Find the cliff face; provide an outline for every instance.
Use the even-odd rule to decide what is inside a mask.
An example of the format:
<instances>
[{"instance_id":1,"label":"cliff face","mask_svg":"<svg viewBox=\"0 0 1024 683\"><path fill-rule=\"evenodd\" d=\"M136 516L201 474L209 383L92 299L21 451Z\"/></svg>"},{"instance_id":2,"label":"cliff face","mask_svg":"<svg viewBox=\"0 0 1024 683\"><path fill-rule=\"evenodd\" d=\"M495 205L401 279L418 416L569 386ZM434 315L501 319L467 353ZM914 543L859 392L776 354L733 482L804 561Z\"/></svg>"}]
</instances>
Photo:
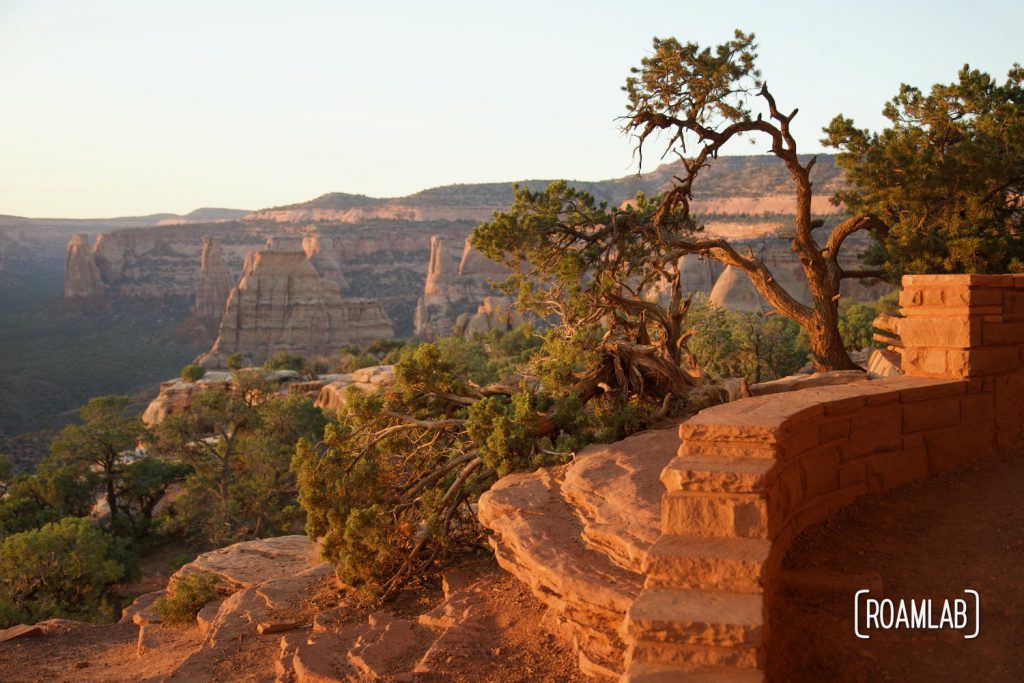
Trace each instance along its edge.
<instances>
[{"instance_id":1,"label":"cliff face","mask_svg":"<svg viewBox=\"0 0 1024 683\"><path fill-rule=\"evenodd\" d=\"M494 263L472 249L468 237L464 242L460 258L456 261L444 238L436 235L431 238L431 246L427 272L422 295L418 301L414 314L414 334L419 338L428 339L451 334L454 326L461 316L473 316L483 301L494 291L488 284L488 279L502 279L508 272L501 264Z\"/></svg>"},{"instance_id":2,"label":"cliff face","mask_svg":"<svg viewBox=\"0 0 1024 683\"><path fill-rule=\"evenodd\" d=\"M234 281L225 261L219 240L212 237L204 237L202 241L202 249L200 257L200 265L196 288L194 315L202 319L218 321L223 313L226 300L233 286Z\"/></svg>"},{"instance_id":3,"label":"cliff face","mask_svg":"<svg viewBox=\"0 0 1024 683\"><path fill-rule=\"evenodd\" d=\"M680 265L680 286L683 292L695 294L700 293L709 295L725 267L719 262L709 258L703 258L692 254L682 257Z\"/></svg>"},{"instance_id":4,"label":"cliff face","mask_svg":"<svg viewBox=\"0 0 1024 683\"><path fill-rule=\"evenodd\" d=\"M267 238L274 237L279 250L285 242L290 249L305 251L317 272L323 277L337 283L348 296L377 299L396 323L398 333L406 337L412 333L413 310L422 291L431 236L437 233L459 244L472 229L471 223L389 223L365 225L320 224L316 226L286 225L248 221L125 229L99 235L92 252L86 251L98 270L104 300L133 299L159 302L174 298L194 300L199 284L203 237L218 240L222 258L230 273L241 273L246 253L265 248ZM79 278L69 280L69 298L82 288Z\"/></svg>"},{"instance_id":5,"label":"cliff face","mask_svg":"<svg viewBox=\"0 0 1024 683\"><path fill-rule=\"evenodd\" d=\"M236 212L197 212L186 219L218 221L118 229L98 236L92 255L100 278L90 277L91 267L84 258L68 282L68 296L144 299L193 298L201 287L196 264L201 258L203 236L219 239L224 263L231 273L240 273L246 253L264 248L268 236L285 236L290 250L303 250L320 276L339 285L347 296L377 299L394 322L397 335L428 338L447 333L460 314L474 315L483 298L492 293L485 280L503 278L504 270L464 245L474 224L511 205L512 183L481 183L433 188L405 197L384 199L335 192L304 203L253 212L238 220ZM692 207L700 213L708 234L736 240L756 240L792 222L794 204L786 168L770 156L717 158L696 186ZM653 195L669 185L678 168L670 163L642 175L573 185L614 206L640 191ZM842 181L832 157L822 154L814 170L816 214L833 218L839 210L826 200ZM716 262L686 259L682 282L685 290L709 293L723 269ZM437 235L449 246L445 259L432 256L431 237ZM532 189L542 189L549 181L533 180L520 183ZM275 248L283 248L279 237Z\"/></svg>"},{"instance_id":6,"label":"cliff face","mask_svg":"<svg viewBox=\"0 0 1024 683\"><path fill-rule=\"evenodd\" d=\"M394 337L393 325L378 302L364 299L342 299L338 285L319 276L303 251L255 251L247 257L241 279L228 297L218 336L210 352L200 357L199 362L211 367L223 366L228 356L238 351L258 364L277 351L307 357L335 354L340 346L351 343L366 343L374 339Z\"/></svg>"},{"instance_id":7,"label":"cliff face","mask_svg":"<svg viewBox=\"0 0 1024 683\"><path fill-rule=\"evenodd\" d=\"M94 255L94 250L90 248L88 236L83 234L75 234L68 243L65 262L64 293L65 297L71 299L100 299L106 294L107 288L101 277Z\"/></svg>"},{"instance_id":8,"label":"cliff face","mask_svg":"<svg viewBox=\"0 0 1024 683\"><path fill-rule=\"evenodd\" d=\"M342 291L348 289L348 282L344 276L338 257L337 250L333 238L322 238L315 230L304 234L300 246L320 276L337 283Z\"/></svg>"}]
</instances>

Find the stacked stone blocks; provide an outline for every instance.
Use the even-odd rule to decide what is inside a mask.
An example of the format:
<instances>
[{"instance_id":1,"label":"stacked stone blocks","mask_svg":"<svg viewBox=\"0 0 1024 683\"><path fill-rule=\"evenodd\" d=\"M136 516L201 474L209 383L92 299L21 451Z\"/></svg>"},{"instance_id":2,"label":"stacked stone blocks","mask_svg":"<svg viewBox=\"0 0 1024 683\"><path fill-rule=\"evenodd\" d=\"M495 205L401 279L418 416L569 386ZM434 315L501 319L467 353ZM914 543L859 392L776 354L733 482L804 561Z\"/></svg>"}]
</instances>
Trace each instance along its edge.
<instances>
[{"instance_id":1,"label":"stacked stone blocks","mask_svg":"<svg viewBox=\"0 0 1024 683\"><path fill-rule=\"evenodd\" d=\"M786 552L798 534L864 494L885 490L939 473L1021 443L1024 404L1024 276L971 276L909 276L904 279L899 330L902 340L905 377L750 398L708 409L680 426L681 448L660 476L666 488L662 501L661 537L651 546L644 564L644 591L630 607L622 629L627 648L627 681L676 680L758 681L770 638L765 626L772 586Z\"/></svg>"}]
</instances>

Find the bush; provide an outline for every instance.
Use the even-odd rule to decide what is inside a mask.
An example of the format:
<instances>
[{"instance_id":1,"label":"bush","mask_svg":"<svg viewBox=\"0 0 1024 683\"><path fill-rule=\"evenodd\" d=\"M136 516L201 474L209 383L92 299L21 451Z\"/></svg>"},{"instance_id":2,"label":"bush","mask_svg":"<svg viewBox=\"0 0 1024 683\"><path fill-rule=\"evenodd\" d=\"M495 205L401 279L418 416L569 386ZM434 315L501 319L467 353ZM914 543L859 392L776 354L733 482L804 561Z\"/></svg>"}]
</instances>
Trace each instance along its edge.
<instances>
[{"instance_id":1,"label":"bush","mask_svg":"<svg viewBox=\"0 0 1024 683\"><path fill-rule=\"evenodd\" d=\"M303 374L313 378L317 377L319 375L326 374L330 368L329 362L324 357L317 357L319 358L305 359L303 363L302 372Z\"/></svg>"},{"instance_id":2,"label":"bush","mask_svg":"<svg viewBox=\"0 0 1024 683\"><path fill-rule=\"evenodd\" d=\"M228 356L227 361L227 366L229 370L233 371L241 369L244 364L244 358L240 352L236 352Z\"/></svg>"},{"instance_id":3,"label":"bush","mask_svg":"<svg viewBox=\"0 0 1024 683\"><path fill-rule=\"evenodd\" d=\"M199 610L208 603L218 598L220 593L216 576L207 572L187 574L179 580L175 581L167 594L154 602L151 609L169 624L182 624L194 621Z\"/></svg>"},{"instance_id":4,"label":"bush","mask_svg":"<svg viewBox=\"0 0 1024 683\"><path fill-rule=\"evenodd\" d=\"M343 354L334 368L337 372L344 373L350 373L362 368L371 367L380 364L380 360L375 356L366 353L355 355Z\"/></svg>"},{"instance_id":5,"label":"bush","mask_svg":"<svg viewBox=\"0 0 1024 683\"><path fill-rule=\"evenodd\" d=\"M47 461L39 466L35 474L15 476L8 484L4 495L0 496L0 541L6 536L39 528L49 523L56 522L65 517L87 516L95 500L95 490L99 477L86 465L79 463L60 465Z\"/></svg>"},{"instance_id":6,"label":"bush","mask_svg":"<svg viewBox=\"0 0 1024 683\"><path fill-rule=\"evenodd\" d=\"M96 621L113 619L114 610L107 600L108 587L135 573L134 559L119 540L90 524L87 518L68 517L39 529L14 534L0 542L0 629L19 622L32 623L46 618L59 617Z\"/></svg>"},{"instance_id":7,"label":"bush","mask_svg":"<svg viewBox=\"0 0 1024 683\"><path fill-rule=\"evenodd\" d=\"M391 352L402 348L408 343L404 340L398 339L376 339L369 344L366 348L366 352L381 358Z\"/></svg>"},{"instance_id":8,"label":"bush","mask_svg":"<svg viewBox=\"0 0 1024 683\"><path fill-rule=\"evenodd\" d=\"M304 359L299 356L293 356L284 351L279 351L266 360L263 365L264 369L269 371L280 370L290 370L298 372L303 369Z\"/></svg>"},{"instance_id":9,"label":"bush","mask_svg":"<svg viewBox=\"0 0 1024 683\"><path fill-rule=\"evenodd\" d=\"M194 364L189 364L184 367L181 372L181 377L183 381L192 383L197 381L203 377L206 373L206 371L204 367Z\"/></svg>"},{"instance_id":10,"label":"bush","mask_svg":"<svg viewBox=\"0 0 1024 683\"><path fill-rule=\"evenodd\" d=\"M753 383L767 381L794 373L808 361L809 342L799 326L790 320L778 315L765 316L758 313L717 308L702 296L694 301L686 320L695 332L686 343L702 369L713 377L743 377Z\"/></svg>"}]
</instances>

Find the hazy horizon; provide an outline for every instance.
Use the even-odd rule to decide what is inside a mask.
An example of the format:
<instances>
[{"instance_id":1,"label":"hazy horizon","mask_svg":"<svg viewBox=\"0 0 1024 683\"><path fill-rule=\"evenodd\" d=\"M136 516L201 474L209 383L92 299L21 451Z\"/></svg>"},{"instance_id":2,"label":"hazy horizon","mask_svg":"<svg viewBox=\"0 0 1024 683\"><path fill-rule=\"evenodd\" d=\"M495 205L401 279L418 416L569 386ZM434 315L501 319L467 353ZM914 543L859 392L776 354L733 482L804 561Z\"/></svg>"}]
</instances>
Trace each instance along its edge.
<instances>
[{"instance_id":1,"label":"hazy horizon","mask_svg":"<svg viewBox=\"0 0 1024 683\"><path fill-rule=\"evenodd\" d=\"M802 154L820 152L820 129L838 112L852 117L860 127L880 128L882 106L904 81L922 88L952 80L965 61L1001 80L1018 56L1016 29L1024 23L1024 5L997 2L919 3L918 8L865 2L852 11L835 1L806 8L737 4L727 17L712 7L653 1L639 14L612 3L595 3L579 11L557 2L528 2L490 7L468 2L420 3L396 2L374 7L352 3L151 3L0 0L0 83L6 99L0 110L0 214L52 218L101 218L189 212L202 207L256 209L305 201L331 191L393 198L437 186L534 178L607 179L635 173L630 144L614 120L624 112L623 81L648 50L654 34L714 45L729 38L734 27L757 33L761 68L782 108L801 107L794 126ZM737 145L727 150L734 154L762 153L766 148Z\"/></svg>"}]
</instances>

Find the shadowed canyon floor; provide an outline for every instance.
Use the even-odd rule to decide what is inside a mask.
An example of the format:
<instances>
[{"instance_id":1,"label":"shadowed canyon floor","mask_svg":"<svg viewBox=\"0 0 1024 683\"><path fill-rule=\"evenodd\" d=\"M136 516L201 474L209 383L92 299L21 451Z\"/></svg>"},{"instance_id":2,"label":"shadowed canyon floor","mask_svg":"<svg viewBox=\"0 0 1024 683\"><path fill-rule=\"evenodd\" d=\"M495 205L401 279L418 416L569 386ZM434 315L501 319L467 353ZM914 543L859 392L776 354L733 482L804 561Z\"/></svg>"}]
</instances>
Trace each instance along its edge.
<instances>
[{"instance_id":1,"label":"shadowed canyon floor","mask_svg":"<svg viewBox=\"0 0 1024 683\"><path fill-rule=\"evenodd\" d=\"M1024 577L1024 453L1018 452L979 462L937 477L859 500L824 523L809 529L796 541L784 564L791 577L769 615L775 656L768 663L768 681L997 681L1024 680ZM853 593L860 588L875 588L879 581L887 599L962 598L962 589L973 588L981 595L981 627L978 639L965 640L960 633L948 631L885 631L872 633L871 640L858 640L853 633Z\"/></svg>"}]
</instances>

